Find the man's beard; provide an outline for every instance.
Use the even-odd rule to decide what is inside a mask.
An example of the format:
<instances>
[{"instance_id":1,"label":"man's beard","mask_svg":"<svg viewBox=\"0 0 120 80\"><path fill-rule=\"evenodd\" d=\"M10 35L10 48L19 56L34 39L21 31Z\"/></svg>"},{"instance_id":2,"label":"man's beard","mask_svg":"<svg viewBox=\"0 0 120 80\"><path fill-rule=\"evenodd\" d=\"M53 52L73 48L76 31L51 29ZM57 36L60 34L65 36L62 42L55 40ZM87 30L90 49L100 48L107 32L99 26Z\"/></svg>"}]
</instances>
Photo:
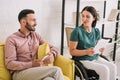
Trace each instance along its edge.
<instances>
[{"instance_id":1,"label":"man's beard","mask_svg":"<svg viewBox=\"0 0 120 80\"><path fill-rule=\"evenodd\" d=\"M30 31L35 31L35 28L32 27L36 26L36 24L34 25L29 25L29 23L27 22L25 27Z\"/></svg>"}]
</instances>

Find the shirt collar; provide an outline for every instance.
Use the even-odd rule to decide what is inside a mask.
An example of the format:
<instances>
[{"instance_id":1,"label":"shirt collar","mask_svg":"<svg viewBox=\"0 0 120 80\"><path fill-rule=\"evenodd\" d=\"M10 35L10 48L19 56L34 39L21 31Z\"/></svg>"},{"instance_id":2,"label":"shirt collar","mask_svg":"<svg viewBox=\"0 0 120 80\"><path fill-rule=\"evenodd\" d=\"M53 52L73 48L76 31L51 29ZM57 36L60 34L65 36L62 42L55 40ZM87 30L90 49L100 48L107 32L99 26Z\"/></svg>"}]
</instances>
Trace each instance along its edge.
<instances>
[{"instance_id":1,"label":"shirt collar","mask_svg":"<svg viewBox=\"0 0 120 80\"><path fill-rule=\"evenodd\" d=\"M20 37L27 38L29 36L31 36L32 32L29 32L31 33L27 36L24 35L20 30L19 28L18 32L17 32Z\"/></svg>"}]
</instances>

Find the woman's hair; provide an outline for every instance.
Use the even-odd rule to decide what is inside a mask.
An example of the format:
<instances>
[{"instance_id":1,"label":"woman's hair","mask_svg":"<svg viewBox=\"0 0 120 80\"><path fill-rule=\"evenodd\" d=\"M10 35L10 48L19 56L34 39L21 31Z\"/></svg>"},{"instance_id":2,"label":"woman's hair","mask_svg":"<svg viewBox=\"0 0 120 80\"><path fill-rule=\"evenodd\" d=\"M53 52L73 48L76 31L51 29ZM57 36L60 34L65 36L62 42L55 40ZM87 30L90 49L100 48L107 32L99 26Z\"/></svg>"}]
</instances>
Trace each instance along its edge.
<instances>
[{"instance_id":1,"label":"woman's hair","mask_svg":"<svg viewBox=\"0 0 120 80\"><path fill-rule=\"evenodd\" d=\"M97 13L96 9L94 7L90 6L86 6L82 11L83 13L83 11L87 11L90 12L95 19L92 24L92 27L95 27L99 16Z\"/></svg>"}]
</instances>

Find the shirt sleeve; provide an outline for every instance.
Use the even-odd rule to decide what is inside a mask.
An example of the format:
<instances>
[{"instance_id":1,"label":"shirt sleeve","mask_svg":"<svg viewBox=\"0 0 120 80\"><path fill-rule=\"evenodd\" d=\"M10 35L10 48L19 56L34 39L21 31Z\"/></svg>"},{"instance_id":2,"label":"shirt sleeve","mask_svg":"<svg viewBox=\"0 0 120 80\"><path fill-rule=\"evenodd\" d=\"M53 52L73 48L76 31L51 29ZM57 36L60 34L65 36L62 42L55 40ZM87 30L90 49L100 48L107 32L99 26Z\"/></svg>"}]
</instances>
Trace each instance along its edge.
<instances>
[{"instance_id":1,"label":"shirt sleeve","mask_svg":"<svg viewBox=\"0 0 120 80\"><path fill-rule=\"evenodd\" d=\"M78 33L78 28L76 28L71 32L70 37L70 41L78 41L78 39L79 33L78 35L79 31Z\"/></svg>"},{"instance_id":2,"label":"shirt sleeve","mask_svg":"<svg viewBox=\"0 0 120 80\"><path fill-rule=\"evenodd\" d=\"M50 46L50 52L52 52L54 56L55 57L56 57L60 54L59 51L55 46L51 45Z\"/></svg>"},{"instance_id":3,"label":"shirt sleeve","mask_svg":"<svg viewBox=\"0 0 120 80\"><path fill-rule=\"evenodd\" d=\"M10 70L21 70L32 67L32 61L27 62L17 61L16 49L14 39L13 41L10 37L6 40L5 49L5 61L6 67Z\"/></svg>"},{"instance_id":4,"label":"shirt sleeve","mask_svg":"<svg viewBox=\"0 0 120 80\"><path fill-rule=\"evenodd\" d=\"M99 40L101 39L101 34L99 29L97 27L95 30L96 35L96 39Z\"/></svg>"}]
</instances>

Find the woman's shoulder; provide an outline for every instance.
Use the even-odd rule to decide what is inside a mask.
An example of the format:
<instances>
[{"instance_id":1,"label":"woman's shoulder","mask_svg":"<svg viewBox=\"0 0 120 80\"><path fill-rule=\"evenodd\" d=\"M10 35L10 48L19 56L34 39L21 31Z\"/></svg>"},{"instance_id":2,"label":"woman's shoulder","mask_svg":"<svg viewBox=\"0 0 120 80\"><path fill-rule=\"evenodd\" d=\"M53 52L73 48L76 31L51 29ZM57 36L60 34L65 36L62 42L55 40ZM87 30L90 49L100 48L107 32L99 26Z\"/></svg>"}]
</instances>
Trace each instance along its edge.
<instances>
[{"instance_id":1,"label":"woman's shoulder","mask_svg":"<svg viewBox=\"0 0 120 80\"><path fill-rule=\"evenodd\" d=\"M100 28L94 28L94 34L96 34L96 36L100 35L101 33L99 29Z\"/></svg>"},{"instance_id":2,"label":"woman's shoulder","mask_svg":"<svg viewBox=\"0 0 120 80\"><path fill-rule=\"evenodd\" d=\"M97 31L99 31L99 28L92 28L95 29Z\"/></svg>"},{"instance_id":3,"label":"woman's shoulder","mask_svg":"<svg viewBox=\"0 0 120 80\"><path fill-rule=\"evenodd\" d=\"M75 28L74 29L72 32L73 33L81 33L82 32L82 28L83 27L79 26Z\"/></svg>"},{"instance_id":4,"label":"woman's shoulder","mask_svg":"<svg viewBox=\"0 0 120 80\"><path fill-rule=\"evenodd\" d=\"M100 32L99 28L93 28L95 32Z\"/></svg>"},{"instance_id":5,"label":"woman's shoulder","mask_svg":"<svg viewBox=\"0 0 120 80\"><path fill-rule=\"evenodd\" d=\"M74 30L78 31L82 30L82 26L77 26L79 27L74 28Z\"/></svg>"}]
</instances>

